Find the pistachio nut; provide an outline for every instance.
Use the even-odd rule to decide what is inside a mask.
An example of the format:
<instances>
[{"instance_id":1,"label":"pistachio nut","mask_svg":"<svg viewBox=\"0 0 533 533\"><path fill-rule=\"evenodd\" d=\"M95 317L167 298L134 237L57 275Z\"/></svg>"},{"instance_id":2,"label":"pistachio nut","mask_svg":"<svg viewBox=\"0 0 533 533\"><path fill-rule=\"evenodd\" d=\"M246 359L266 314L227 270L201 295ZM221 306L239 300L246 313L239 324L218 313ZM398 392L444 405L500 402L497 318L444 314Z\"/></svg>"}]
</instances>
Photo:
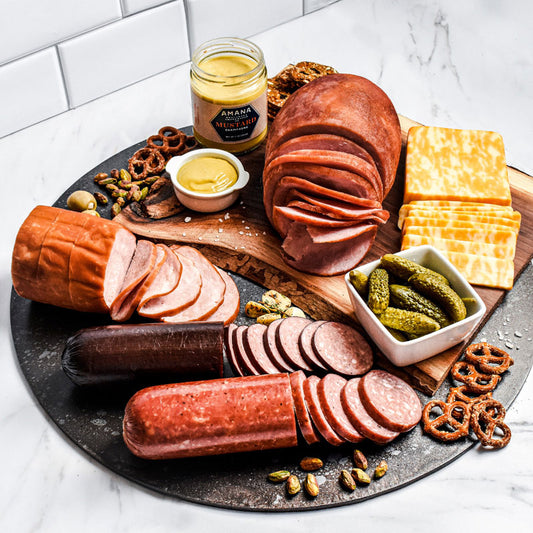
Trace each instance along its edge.
<instances>
[{"instance_id":1,"label":"pistachio nut","mask_svg":"<svg viewBox=\"0 0 533 533\"><path fill-rule=\"evenodd\" d=\"M107 178L108 178L108 174L103 172L99 172L101 173L96 174L94 178L94 182L98 184L103 180Z\"/></svg>"},{"instance_id":2,"label":"pistachio nut","mask_svg":"<svg viewBox=\"0 0 533 533\"><path fill-rule=\"evenodd\" d=\"M388 465L386 461L382 460L375 469L374 476L375 479L379 479L385 475L388 469Z\"/></svg>"},{"instance_id":3,"label":"pistachio nut","mask_svg":"<svg viewBox=\"0 0 533 533\"><path fill-rule=\"evenodd\" d=\"M323 467L323 462L320 458L316 457L304 457L300 462L299 466L302 470L307 471L315 471Z\"/></svg>"},{"instance_id":4,"label":"pistachio nut","mask_svg":"<svg viewBox=\"0 0 533 533\"><path fill-rule=\"evenodd\" d=\"M301 317L305 318L306 316L304 312L299 308L297 307L291 306L282 314L286 317L293 317L291 316Z\"/></svg>"},{"instance_id":5,"label":"pistachio nut","mask_svg":"<svg viewBox=\"0 0 533 533\"><path fill-rule=\"evenodd\" d=\"M147 186L146 186L142 188L140 192L140 201L144 200L147 196L149 191L149 187Z\"/></svg>"},{"instance_id":6,"label":"pistachio nut","mask_svg":"<svg viewBox=\"0 0 533 533\"><path fill-rule=\"evenodd\" d=\"M103 194L99 192L94 192L93 195L98 203L102 205L106 205L108 202L108 197Z\"/></svg>"},{"instance_id":7,"label":"pistachio nut","mask_svg":"<svg viewBox=\"0 0 533 533\"><path fill-rule=\"evenodd\" d=\"M113 216L114 216L118 215L121 211L121 208L119 204L118 203L114 203L112 206L111 211Z\"/></svg>"},{"instance_id":8,"label":"pistachio nut","mask_svg":"<svg viewBox=\"0 0 533 533\"><path fill-rule=\"evenodd\" d=\"M267 325L277 320L282 318L281 314L277 313L268 313L257 318L257 322L261 324Z\"/></svg>"},{"instance_id":9,"label":"pistachio nut","mask_svg":"<svg viewBox=\"0 0 533 533\"><path fill-rule=\"evenodd\" d=\"M366 470L368 466L368 462L365 456L360 450L356 449L355 449L353 453L353 461L356 467L363 470Z\"/></svg>"},{"instance_id":10,"label":"pistachio nut","mask_svg":"<svg viewBox=\"0 0 533 533\"><path fill-rule=\"evenodd\" d=\"M359 468L353 468L351 472L352 476L357 483L368 484L372 481L369 475L361 469Z\"/></svg>"},{"instance_id":11,"label":"pistachio nut","mask_svg":"<svg viewBox=\"0 0 533 533\"><path fill-rule=\"evenodd\" d=\"M319 486L315 476L313 474L309 473L308 473L304 481L304 489L308 495L314 498L314 497L318 496L319 492Z\"/></svg>"},{"instance_id":12,"label":"pistachio nut","mask_svg":"<svg viewBox=\"0 0 533 533\"><path fill-rule=\"evenodd\" d=\"M286 483L286 489L288 494L292 496L300 492L301 488L300 482L296 475L291 475L287 478Z\"/></svg>"},{"instance_id":13,"label":"pistachio nut","mask_svg":"<svg viewBox=\"0 0 533 533\"><path fill-rule=\"evenodd\" d=\"M348 470L342 470L340 474L339 479L341 485L345 490L350 491L354 491L356 487L356 484L354 479Z\"/></svg>"},{"instance_id":14,"label":"pistachio nut","mask_svg":"<svg viewBox=\"0 0 533 533\"><path fill-rule=\"evenodd\" d=\"M271 473L267 476L269 481L276 483L278 483L286 481L289 477L291 475L289 471L285 470L280 470Z\"/></svg>"},{"instance_id":15,"label":"pistachio nut","mask_svg":"<svg viewBox=\"0 0 533 533\"><path fill-rule=\"evenodd\" d=\"M120 169L119 174L120 180L126 181L127 182L131 182L132 178L131 174L125 169Z\"/></svg>"}]
</instances>

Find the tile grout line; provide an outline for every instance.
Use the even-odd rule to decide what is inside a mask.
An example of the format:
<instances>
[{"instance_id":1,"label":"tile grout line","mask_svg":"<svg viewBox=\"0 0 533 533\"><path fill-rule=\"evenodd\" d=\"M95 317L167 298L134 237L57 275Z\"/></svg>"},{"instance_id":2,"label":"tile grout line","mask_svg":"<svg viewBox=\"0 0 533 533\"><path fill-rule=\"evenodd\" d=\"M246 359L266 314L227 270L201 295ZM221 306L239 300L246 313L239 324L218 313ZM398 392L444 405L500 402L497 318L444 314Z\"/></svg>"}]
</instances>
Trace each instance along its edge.
<instances>
[{"instance_id":1,"label":"tile grout line","mask_svg":"<svg viewBox=\"0 0 533 533\"><path fill-rule=\"evenodd\" d=\"M58 46L57 43L54 47L56 54L64 90L67 102L68 110L72 109L71 100L69 93L68 88L67 82Z\"/></svg>"}]
</instances>

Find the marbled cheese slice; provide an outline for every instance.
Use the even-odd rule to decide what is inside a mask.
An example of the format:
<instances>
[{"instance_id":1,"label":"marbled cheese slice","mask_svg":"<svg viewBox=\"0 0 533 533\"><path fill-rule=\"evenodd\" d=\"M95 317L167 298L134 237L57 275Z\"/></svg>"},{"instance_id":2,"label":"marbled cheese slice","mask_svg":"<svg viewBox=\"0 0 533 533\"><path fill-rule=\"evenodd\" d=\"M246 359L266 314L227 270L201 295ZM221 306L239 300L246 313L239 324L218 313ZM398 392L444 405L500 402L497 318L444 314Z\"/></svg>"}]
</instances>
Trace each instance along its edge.
<instances>
[{"instance_id":1,"label":"marbled cheese slice","mask_svg":"<svg viewBox=\"0 0 533 533\"><path fill-rule=\"evenodd\" d=\"M488 222L484 222L480 220L459 220L452 218L436 217L432 218L428 217L424 217L408 216L405 221L402 230L404 233L410 226L446 227L444 228L457 228L493 230L511 230L518 233L519 225L518 227L501 222L503 223Z\"/></svg>"},{"instance_id":2,"label":"marbled cheese slice","mask_svg":"<svg viewBox=\"0 0 533 533\"><path fill-rule=\"evenodd\" d=\"M463 228L430 227L426 226L412 226L407 229L404 235L417 235L426 236L434 238L453 239L461 241L480 242L510 246L516 246L516 232L510 229L504 230L483 230Z\"/></svg>"},{"instance_id":3,"label":"marbled cheese slice","mask_svg":"<svg viewBox=\"0 0 533 533\"><path fill-rule=\"evenodd\" d=\"M475 201L508 206L512 203L502 136L494 132L474 130L465 130L419 126L409 129L407 148L404 199L404 204L418 200L436 200Z\"/></svg>"},{"instance_id":4,"label":"marbled cheese slice","mask_svg":"<svg viewBox=\"0 0 533 533\"><path fill-rule=\"evenodd\" d=\"M504 289L512 289L514 278L514 264L512 259L502 259L458 252L453 252L443 251L443 253L448 259L466 278L472 284Z\"/></svg>"},{"instance_id":5,"label":"marbled cheese slice","mask_svg":"<svg viewBox=\"0 0 533 533\"><path fill-rule=\"evenodd\" d=\"M419 211L429 212L433 214L439 213L446 214L468 214L472 215L481 214L493 216L500 216L509 218L520 221L521 217L519 212L515 211L509 206L498 206L493 204L479 203L469 203L469 205L418 205L418 202L410 202L412 203L402 205L399 212L398 227L401 228L406 217L414 211L421 212Z\"/></svg>"},{"instance_id":6,"label":"marbled cheese slice","mask_svg":"<svg viewBox=\"0 0 533 533\"><path fill-rule=\"evenodd\" d=\"M432 245L437 249L444 252L458 252L502 259L513 259L515 254L516 245L506 245L477 242L463 241L430 237L418 235L406 235L402 240L402 245L401 249L404 250L415 246L428 245Z\"/></svg>"}]
</instances>

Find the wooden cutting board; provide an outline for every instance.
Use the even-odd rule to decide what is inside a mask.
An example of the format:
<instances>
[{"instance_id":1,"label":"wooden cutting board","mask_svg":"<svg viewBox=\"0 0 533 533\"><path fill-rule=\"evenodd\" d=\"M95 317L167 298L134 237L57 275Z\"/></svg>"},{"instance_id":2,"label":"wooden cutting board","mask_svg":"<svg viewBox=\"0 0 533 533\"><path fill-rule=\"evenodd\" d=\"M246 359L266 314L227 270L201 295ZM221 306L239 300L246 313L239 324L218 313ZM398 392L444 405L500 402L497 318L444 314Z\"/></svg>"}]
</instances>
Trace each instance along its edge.
<instances>
[{"instance_id":1,"label":"wooden cutting board","mask_svg":"<svg viewBox=\"0 0 533 533\"><path fill-rule=\"evenodd\" d=\"M264 145L239 159L250 174L250 184L243 192L240 199L227 211L211 214L204 214L185 211L178 215L159 220L143 219L127 209L114 219L139 236L161 242L193 244L219 267L235 272L260 284L269 289L274 289L286 295L315 319L337 320L352 323L356 321L342 276L324 277L302 273L286 265L281 256L281 240L267 220L262 203L262 173L264 161ZM373 261L384 254L400 251L401 235L397 226L398 212L402 203L406 144L408 128L420 124L400 116L402 131L402 153L395 184L382 205L392 214L389 221L379 229L374 245L363 262ZM509 166L509 174L513 198L513 207L522 213L522 224L515 257L515 278L523 271L533 253L533 187L533 179ZM378 354L379 364L402 377L424 392L432 394L438 389L452 365L461 355L465 342L422 362L403 368L394 367L384 356ZM502 300L506 291L475 287L488 308L481 326Z\"/></svg>"}]
</instances>

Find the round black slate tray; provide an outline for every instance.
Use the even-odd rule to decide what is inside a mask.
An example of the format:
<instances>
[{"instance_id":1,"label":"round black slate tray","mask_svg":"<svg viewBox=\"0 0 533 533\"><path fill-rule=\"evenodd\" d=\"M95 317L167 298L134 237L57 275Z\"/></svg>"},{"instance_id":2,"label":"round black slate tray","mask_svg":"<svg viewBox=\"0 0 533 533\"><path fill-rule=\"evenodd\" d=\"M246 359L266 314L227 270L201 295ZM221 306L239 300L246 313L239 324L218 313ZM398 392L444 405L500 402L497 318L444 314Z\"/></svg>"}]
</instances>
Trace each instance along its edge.
<instances>
[{"instance_id":1,"label":"round black slate tray","mask_svg":"<svg viewBox=\"0 0 533 533\"><path fill-rule=\"evenodd\" d=\"M214 457L165 461L147 461L136 458L125 448L121 433L124 406L136 389L123 389L110 392L78 390L61 371L60 358L67 338L80 328L108 324L110 319L104 316L78 313L22 299L12 290L10 311L12 335L20 367L34 396L50 419L76 446L110 470L138 484L160 493L199 503L232 509L266 511L306 510L356 503L399 488L431 473L457 458L477 443L469 439L454 443L443 444L423 435L420 426L383 447L363 444L359 447L369 458L369 472L384 458L390 466L386 476L351 493L342 490L338 482L339 470L352 467L351 456L353 447L308 446L303 444L294 449L270 451ZM533 352L528 328L533 310L533 267L529 265L502 304L476 337L476 341L485 340L512 352L515 362L493 395L508 407L517 396L526 379L533 362ZM304 455L320 456L326 465L317 474L321 494L315 499L309 499L302 492L291 498L287 498L282 485L273 485L266 480L267 473L280 469L288 469L304 477L297 465ZM96 173L125 167L127 160L143 143L138 143L107 160L74 183L53 205L65 208L68 194L77 189L94 190L93 178ZM237 324L251 323L242 310L246 301L259 299L264 289L240 276L231 274L240 289L242 306ZM444 398L450 383L445 383L434 397ZM109 216L109 207L99 210L103 216ZM426 402L428 398L420 393L421 402ZM225 374L232 375L226 363Z\"/></svg>"}]
</instances>

